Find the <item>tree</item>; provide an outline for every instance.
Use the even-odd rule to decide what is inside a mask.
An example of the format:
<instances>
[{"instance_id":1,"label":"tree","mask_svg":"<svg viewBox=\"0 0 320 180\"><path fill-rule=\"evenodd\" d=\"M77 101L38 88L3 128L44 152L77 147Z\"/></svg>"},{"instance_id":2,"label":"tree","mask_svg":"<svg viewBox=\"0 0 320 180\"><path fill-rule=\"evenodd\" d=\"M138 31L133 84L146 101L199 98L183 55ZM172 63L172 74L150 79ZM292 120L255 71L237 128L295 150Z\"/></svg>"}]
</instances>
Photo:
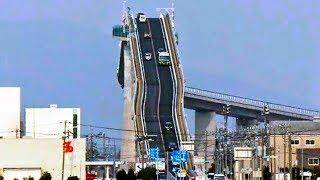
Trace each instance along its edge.
<instances>
[{"instance_id":1,"label":"tree","mask_svg":"<svg viewBox=\"0 0 320 180\"><path fill-rule=\"evenodd\" d=\"M70 178L69 176L67 180L78 180L80 179L76 176L70 176Z\"/></svg>"},{"instance_id":2,"label":"tree","mask_svg":"<svg viewBox=\"0 0 320 180\"><path fill-rule=\"evenodd\" d=\"M117 172L116 177L117 180L126 180L127 178L127 174L125 170L121 169L121 170Z\"/></svg>"},{"instance_id":3,"label":"tree","mask_svg":"<svg viewBox=\"0 0 320 180\"><path fill-rule=\"evenodd\" d=\"M269 166L265 166L263 170L263 179L266 180L271 180L272 175L270 171Z\"/></svg>"},{"instance_id":4,"label":"tree","mask_svg":"<svg viewBox=\"0 0 320 180\"><path fill-rule=\"evenodd\" d=\"M42 175L39 180L51 180L52 178L51 174L45 171Z\"/></svg>"},{"instance_id":5,"label":"tree","mask_svg":"<svg viewBox=\"0 0 320 180\"><path fill-rule=\"evenodd\" d=\"M144 169L143 169L138 172L138 177L139 179L148 180L156 180L157 178L156 173L156 169L153 167L148 167Z\"/></svg>"},{"instance_id":6,"label":"tree","mask_svg":"<svg viewBox=\"0 0 320 180\"><path fill-rule=\"evenodd\" d=\"M137 178L135 174L133 169L130 168L127 175L127 179L130 180L136 180Z\"/></svg>"}]
</instances>

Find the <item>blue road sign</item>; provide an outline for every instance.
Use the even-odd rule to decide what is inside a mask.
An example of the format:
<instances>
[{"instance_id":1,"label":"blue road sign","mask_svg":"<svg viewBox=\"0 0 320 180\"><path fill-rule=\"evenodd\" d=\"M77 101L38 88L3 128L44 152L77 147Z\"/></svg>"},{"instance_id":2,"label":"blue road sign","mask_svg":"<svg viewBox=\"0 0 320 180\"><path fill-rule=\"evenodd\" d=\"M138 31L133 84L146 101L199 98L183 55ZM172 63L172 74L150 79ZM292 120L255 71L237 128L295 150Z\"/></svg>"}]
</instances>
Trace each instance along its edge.
<instances>
[{"instance_id":1,"label":"blue road sign","mask_svg":"<svg viewBox=\"0 0 320 180\"><path fill-rule=\"evenodd\" d=\"M151 160L155 160L159 158L159 151L160 153L159 148L150 148L149 151L149 157Z\"/></svg>"},{"instance_id":2,"label":"blue road sign","mask_svg":"<svg viewBox=\"0 0 320 180\"><path fill-rule=\"evenodd\" d=\"M173 167L172 170L172 172L177 172L181 169L178 167Z\"/></svg>"},{"instance_id":3,"label":"blue road sign","mask_svg":"<svg viewBox=\"0 0 320 180\"><path fill-rule=\"evenodd\" d=\"M183 150L179 151L173 151L171 154L171 159L174 165L175 164L184 162L188 162L189 157L189 153L187 151Z\"/></svg>"}]
</instances>

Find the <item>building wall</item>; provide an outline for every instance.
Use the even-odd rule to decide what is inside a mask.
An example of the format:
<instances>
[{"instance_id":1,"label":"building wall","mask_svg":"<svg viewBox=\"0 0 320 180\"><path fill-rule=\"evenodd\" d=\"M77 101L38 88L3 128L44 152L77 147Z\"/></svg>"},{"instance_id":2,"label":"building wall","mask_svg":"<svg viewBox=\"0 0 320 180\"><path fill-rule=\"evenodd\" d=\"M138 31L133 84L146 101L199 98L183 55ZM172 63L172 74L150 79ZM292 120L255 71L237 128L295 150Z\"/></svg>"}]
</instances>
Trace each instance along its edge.
<instances>
[{"instance_id":1,"label":"building wall","mask_svg":"<svg viewBox=\"0 0 320 180\"><path fill-rule=\"evenodd\" d=\"M22 168L36 168L34 169L40 168L42 172L47 171L52 175L52 179L61 179L62 165L63 149L63 143L62 139L0 139L0 175L3 174L3 169ZM71 143L71 146L73 146L73 153L65 153L65 177L72 175L80 177L80 179L85 179L85 139L70 139Z\"/></svg>"},{"instance_id":2,"label":"building wall","mask_svg":"<svg viewBox=\"0 0 320 180\"><path fill-rule=\"evenodd\" d=\"M66 128L69 133L69 137L73 137L73 115L77 113L77 119L78 125L77 129L78 139L80 136L80 123L81 115L80 108L59 108L52 104L50 108L26 108L26 136L37 138L59 138L63 135L64 129L64 121L67 121Z\"/></svg>"},{"instance_id":3,"label":"building wall","mask_svg":"<svg viewBox=\"0 0 320 180\"><path fill-rule=\"evenodd\" d=\"M276 158L271 161L273 170L276 170L276 172L279 172L279 168L281 168L285 167L289 168L289 136L284 137L283 135L278 135L274 136L270 136L270 144L273 149L275 146L275 151L272 151L273 153L275 152L275 154ZM315 134L311 134L309 135L293 135L291 136L291 140L299 140L299 144L293 144L291 145L292 167L296 167L298 166L297 155L298 154L297 149L303 149L301 148L308 149L315 149L320 148L320 136ZM313 145L308 145L306 144L306 140L315 140L315 144ZM284 165L284 161L285 159L286 163Z\"/></svg>"},{"instance_id":4,"label":"building wall","mask_svg":"<svg viewBox=\"0 0 320 180\"><path fill-rule=\"evenodd\" d=\"M0 87L0 137L7 138L16 138L16 136L19 136L20 128L20 106L21 102L20 95L20 88L18 87Z\"/></svg>"},{"instance_id":5,"label":"building wall","mask_svg":"<svg viewBox=\"0 0 320 180\"><path fill-rule=\"evenodd\" d=\"M312 149L303 149L303 151L302 153L302 149L297 149L297 166L301 168L302 166L302 160L303 160L303 167L306 168L311 169L316 168L320 169L319 159L320 157L320 149L316 148ZM316 165L310 165L308 162L309 158L313 158L318 159L318 164ZM302 155L303 155L303 159L302 159Z\"/></svg>"}]
</instances>

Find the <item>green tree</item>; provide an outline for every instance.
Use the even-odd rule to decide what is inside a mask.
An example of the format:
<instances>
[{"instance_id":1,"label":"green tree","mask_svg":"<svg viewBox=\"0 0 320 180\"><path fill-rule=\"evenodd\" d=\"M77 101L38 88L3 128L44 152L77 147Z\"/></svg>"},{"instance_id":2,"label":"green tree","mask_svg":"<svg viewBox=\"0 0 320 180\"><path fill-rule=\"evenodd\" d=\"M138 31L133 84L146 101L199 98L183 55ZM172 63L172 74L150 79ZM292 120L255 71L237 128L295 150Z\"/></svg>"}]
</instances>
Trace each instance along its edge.
<instances>
[{"instance_id":1,"label":"green tree","mask_svg":"<svg viewBox=\"0 0 320 180\"><path fill-rule=\"evenodd\" d=\"M41 176L39 180L51 180L52 178L51 174L45 171Z\"/></svg>"},{"instance_id":2,"label":"green tree","mask_svg":"<svg viewBox=\"0 0 320 180\"><path fill-rule=\"evenodd\" d=\"M138 177L139 179L148 180L156 180L157 176L156 178L156 168L152 167L148 167L144 169L143 169L138 172Z\"/></svg>"},{"instance_id":3,"label":"green tree","mask_svg":"<svg viewBox=\"0 0 320 180\"><path fill-rule=\"evenodd\" d=\"M126 180L127 178L127 174L125 170L121 169L121 170L117 172L116 177L117 180Z\"/></svg>"},{"instance_id":4,"label":"green tree","mask_svg":"<svg viewBox=\"0 0 320 180\"><path fill-rule=\"evenodd\" d=\"M129 169L128 171L127 178L129 180L136 180L137 178L135 174L133 169Z\"/></svg>"}]
</instances>

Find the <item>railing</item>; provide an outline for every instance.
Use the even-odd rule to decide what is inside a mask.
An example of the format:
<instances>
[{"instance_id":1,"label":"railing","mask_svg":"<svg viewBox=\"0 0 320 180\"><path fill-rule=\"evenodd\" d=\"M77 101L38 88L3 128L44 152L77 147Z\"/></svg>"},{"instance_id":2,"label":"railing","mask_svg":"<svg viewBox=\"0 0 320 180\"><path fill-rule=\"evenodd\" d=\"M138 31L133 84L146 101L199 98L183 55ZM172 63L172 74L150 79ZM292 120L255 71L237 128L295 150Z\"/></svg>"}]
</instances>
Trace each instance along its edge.
<instances>
[{"instance_id":1,"label":"railing","mask_svg":"<svg viewBox=\"0 0 320 180\"><path fill-rule=\"evenodd\" d=\"M185 94L191 94L193 95L206 97L208 98L221 100L233 103L237 103L256 107L257 108L261 109L265 106L263 105L268 105L269 109L272 110L280 111L284 112L291 113L308 116L313 117L320 117L320 111L311 110L300 108L284 105L269 102L257 100L226 94L215 92L198 89L196 88L186 87L185 90Z\"/></svg>"}]
</instances>

